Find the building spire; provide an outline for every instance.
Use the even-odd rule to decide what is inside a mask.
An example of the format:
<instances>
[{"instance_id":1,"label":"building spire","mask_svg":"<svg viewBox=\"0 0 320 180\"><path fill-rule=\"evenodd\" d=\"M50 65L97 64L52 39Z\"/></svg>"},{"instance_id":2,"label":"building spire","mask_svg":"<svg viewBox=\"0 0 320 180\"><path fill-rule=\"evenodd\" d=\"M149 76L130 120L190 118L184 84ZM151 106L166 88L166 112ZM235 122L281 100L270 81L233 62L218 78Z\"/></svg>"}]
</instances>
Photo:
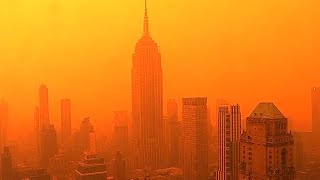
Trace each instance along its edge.
<instances>
[{"instance_id":1,"label":"building spire","mask_svg":"<svg viewBox=\"0 0 320 180\"><path fill-rule=\"evenodd\" d=\"M150 36L149 28L149 24L147 10L147 0L145 0L145 8L144 23L144 29L143 36L148 37Z\"/></svg>"}]
</instances>

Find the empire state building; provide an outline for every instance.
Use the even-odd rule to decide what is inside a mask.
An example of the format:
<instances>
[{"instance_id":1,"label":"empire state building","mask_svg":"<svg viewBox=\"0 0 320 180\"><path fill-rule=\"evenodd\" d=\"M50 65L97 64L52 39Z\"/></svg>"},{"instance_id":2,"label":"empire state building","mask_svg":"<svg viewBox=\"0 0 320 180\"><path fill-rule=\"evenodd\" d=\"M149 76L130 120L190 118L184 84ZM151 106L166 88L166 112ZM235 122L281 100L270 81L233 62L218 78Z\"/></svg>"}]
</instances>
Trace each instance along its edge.
<instances>
[{"instance_id":1,"label":"empire state building","mask_svg":"<svg viewBox=\"0 0 320 180\"><path fill-rule=\"evenodd\" d=\"M149 24L146 3L145 5L145 10L143 34L137 43L135 49L132 59L132 70L131 74L132 86L132 117L134 132L134 168L140 169L141 168L147 168L156 169L164 167L165 154L164 141L163 103L162 71L161 62L161 55L159 51L159 48L155 41L150 37Z\"/></svg>"}]
</instances>

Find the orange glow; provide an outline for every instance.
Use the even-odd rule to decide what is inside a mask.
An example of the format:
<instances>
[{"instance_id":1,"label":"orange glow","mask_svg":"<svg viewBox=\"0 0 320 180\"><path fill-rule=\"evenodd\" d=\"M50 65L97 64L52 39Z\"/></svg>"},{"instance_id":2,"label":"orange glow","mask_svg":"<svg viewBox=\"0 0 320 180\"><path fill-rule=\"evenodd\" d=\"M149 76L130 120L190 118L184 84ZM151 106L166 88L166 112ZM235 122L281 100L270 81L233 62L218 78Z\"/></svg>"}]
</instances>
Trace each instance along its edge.
<instances>
[{"instance_id":1,"label":"orange glow","mask_svg":"<svg viewBox=\"0 0 320 180\"><path fill-rule=\"evenodd\" d=\"M149 2L149 15L151 36L159 45L162 57L164 104L170 99L175 98L181 103L181 98L188 96L204 96L209 98L209 107L213 108L217 98L223 98L241 105L243 118L247 117L259 101L273 101L286 115L294 120L294 127L298 130L311 130L311 108L310 91L313 86L320 85L319 60L320 32L320 1L312 0L259 1L253 0L213 0L183 1L161 0ZM60 100L69 97L72 101L72 120L73 128L79 128L82 118L89 116L96 125L97 132L105 132L113 123L113 111L123 110L131 111L131 63L135 44L142 34L144 1L120 0L116 1L82 0L0 0L0 97L4 97L9 104L10 110L10 127L25 128L26 125L32 127L34 107L38 104L38 86L44 82L49 89L50 122L60 126Z\"/></svg>"}]
</instances>

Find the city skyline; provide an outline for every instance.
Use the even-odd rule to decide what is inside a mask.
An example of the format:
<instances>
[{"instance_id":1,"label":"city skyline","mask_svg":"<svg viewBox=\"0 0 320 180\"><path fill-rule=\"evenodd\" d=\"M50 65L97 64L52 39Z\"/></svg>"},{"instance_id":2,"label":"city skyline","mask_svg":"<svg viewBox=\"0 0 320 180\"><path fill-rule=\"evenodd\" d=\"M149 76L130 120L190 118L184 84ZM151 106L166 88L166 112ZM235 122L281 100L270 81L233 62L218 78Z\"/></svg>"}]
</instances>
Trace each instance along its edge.
<instances>
[{"instance_id":1,"label":"city skyline","mask_svg":"<svg viewBox=\"0 0 320 180\"><path fill-rule=\"evenodd\" d=\"M320 38L313 29L316 21L307 22L315 15L304 16L320 4L295 0L284 2L255 2L248 0L241 2L218 0L212 2L201 0L203 4L189 2L181 3L165 1L159 2L146 1L122 4L129 0L113 3L93 0L92 2L71 0L67 1L51 0L46 1L35 0L31 4L25 0L17 0L13 2L0 2L0 21L0 38L4 38L0 56L5 67L0 66L0 93L4 95L0 102L0 180L14 180L31 178L63 180L134 180L262 180L313 180L320 176L320 90L320 76L317 72L318 59L317 44L320 48ZM297 18L297 9L305 19ZM140 11L139 21L134 11ZM25 29L21 35L19 29Z\"/></svg>"},{"instance_id":2,"label":"city skyline","mask_svg":"<svg viewBox=\"0 0 320 180\"><path fill-rule=\"evenodd\" d=\"M319 76L313 64L317 58L316 48L306 48L317 46L319 39L314 34L318 27L312 21L318 14L311 14L319 4L309 1L299 8L300 2L291 4L284 2L276 2L253 3L248 7L243 6L251 1L242 4L234 3L241 6L233 9L243 15L243 19L227 15L232 8L231 4L222 1L204 2L195 5L188 3L182 5L182 11L174 8L181 4L177 2L149 2L153 21L151 29L154 37L161 45L161 49L163 53L164 77L164 105L169 98L181 99L186 96L207 96L212 107L216 98L228 98L232 101L237 100L243 107L243 114L249 114L249 110L254 107L256 102L263 101L275 101L287 116L293 117L296 121L294 126L302 130L311 130L311 106L309 92L310 88L319 84ZM0 93L8 102L10 106L10 112L11 126L21 128L31 124L32 115L31 110L36 103L34 90L42 83L47 84L51 91L49 103L53 124L59 123L59 99L66 96L74 101L74 116L73 125L79 125L83 117L90 116L102 126L111 126L112 120L112 114L114 110L130 109L130 104L127 100L130 96L130 58L133 51L134 44L141 31L141 12L144 2L124 2L133 7L120 4L94 2L86 8L84 2L74 2L70 1L58 3L55 14L58 21L57 28L61 33L60 39L41 39L48 32L47 25L50 21L48 17L47 8L51 3L34 1L34 8L26 9L31 5L22 0L2 4L7 9L0 12L6 15L16 12L17 16L12 25L5 21L6 28L1 29L1 36L7 35L3 42L8 45L1 54L4 64L1 68L3 75L12 73L6 69L14 69L18 72L24 72L25 76L1 76L0 81L4 87L0 89ZM261 9L262 5L272 10L272 5L278 5L280 10L275 11L270 19L264 19L265 11L258 13L251 9ZM238 91L231 90L230 85L221 80L225 78L229 80L240 72L240 76L237 82ZM285 18L294 14L294 9L311 21L303 21L299 19L291 19L289 25ZM26 27L22 22L31 23L30 28L19 36L14 38L10 32L20 32L17 26ZM227 61L231 63L230 70L232 77L227 76L222 78L220 69L225 66ZM39 46L44 41L56 44L65 41L69 42L68 46L62 46L56 51L51 45ZM61 57L61 52L65 52L69 46L76 44L76 37L80 37L81 33L85 35L83 40L77 43L69 52L66 57ZM264 32L249 34L253 31L252 22L260 22L256 28L269 27ZM221 20L230 22L230 27L237 27L238 23L248 25L232 31ZM291 81L292 77L302 83L288 94L288 87L293 87L295 82ZM239 38L244 34L247 38L248 43L243 49L239 48L243 39ZM86 24L90 32L82 32L75 27L83 27L80 20ZM272 69L277 78L267 76L267 69ZM192 70L202 79L198 81L193 75L186 73ZM115 39L110 37L116 34L116 30L120 30L121 36ZM192 82L199 89L189 88L188 80ZM205 6L219 9L214 14ZM193 28L185 21L188 17L192 26L197 26L202 28ZM270 47L275 44L288 45L287 49L279 46ZM202 42L204 49L199 51L196 47ZM190 8L194 11L189 16L185 9ZM295 51L290 55L291 50L301 47L302 51ZM278 26L278 21L286 22L285 26ZM261 74L255 69L259 67L264 67ZM87 44L93 43L97 49L92 49ZM305 38L296 39L295 32ZM115 102L111 104L104 104L102 100ZM168 8L167 14L163 15L164 6ZM236 68L245 63L249 67ZM108 11L107 5L117 10ZM44 15L43 18L37 18L32 15ZM212 22L207 22L206 16L211 17ZM260 44L252 39L256 38L261 39ZM255 92L260 92L264 96L257 95L253 96ZM271 48L270 54L262 50ZM225 55L232 51L233 57ZM283 32L290 31L291 33L285 36ZM57 68L61 68L60 73L55 73ZM259 45L261 49L250 49ZM256 18L248 16L256 13ZM75 34L66 38L74 30ZM13 56L13 52L18 52L18 56ZM19 62L29 62L24 66ZM20 101L28 102L21 106ZM249 10L246 15L242 10ZM94 8L98 8L96 12L92 12ZM53 52L57 52L55 56L51 56ZM270 87L275 83L278 87ZM305 29L297 28L304 25ZM10 15L7 20L13 20ZM72 17L76 19L71 24ZM98 32L95 37L92 32ZM250 74L260 74L254 77ZM294 103L288 104L292 99ZM273 64L278 64L275 69ZM49 52L44 48L50 48ZM302 65L302 59L306 59ZM114 96L110 94L122 94ZM77 82L78 76L81 81ZM110 15L121 15L115 17ZM252 84L253 88L248 88ZM85 19L84 14L88 15Z\"/></svg>"}]
</instances>

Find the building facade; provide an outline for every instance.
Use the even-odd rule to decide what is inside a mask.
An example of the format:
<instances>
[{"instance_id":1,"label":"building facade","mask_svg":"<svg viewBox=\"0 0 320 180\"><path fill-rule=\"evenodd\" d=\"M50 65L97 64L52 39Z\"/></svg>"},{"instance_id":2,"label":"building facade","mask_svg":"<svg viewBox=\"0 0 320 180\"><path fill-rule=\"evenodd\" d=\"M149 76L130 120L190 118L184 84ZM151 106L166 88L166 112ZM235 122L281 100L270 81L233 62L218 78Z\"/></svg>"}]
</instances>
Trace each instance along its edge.
<instances>
[{"instance_id":1,"label":"building facade","mask_svg":"<svg viewBox=\"0 0 320 180\"><path fill-rule=\"evenodd\" d=\"M180 150L179 141L181 134L181 126L179 121L178 120L178 106L175 100L174 99L170 99L168 102L167 107L167 116L168 128L167 126L168 132L168 141L169 165L172 167L180 167L179 161L179 156Z\"/></svg>"},{"instance_id":2,"label":"building facade","mask_svg":"<svg viewBox=\"0 0 320 180\"><path fill-rule=\"evenodd\" d=\"M49 164L49 159L53 157L58 152L57 139L56 129L55 129L54 125L50 125L49 127L45 128L42 129L40 135L41 148L40 159L40 164L42 168L47 168Z\"/></svg>"},{"instance_id":3,"label":"building facade","mask_svg":"<svg viewBox=\"0 0 320 180\"><path fill-rule=\"evenodd\" d=\"M312 132L316 133L320 133L320 87L316 87L312 88L311 92L312 110Z\"/></svg>"},{"instance_id":4,"label":"building facade","mask_svg":"<svg viewBox=\"0 0 320 180\"><path fill-rule=\"evenodd\" d=\"M241 124L241 114L239 105L223 105L218 108L218 150L219 156L218 163L217 180L237 180L238 178L240 159L240 146Z\"/></svg>"},{"instance_id":5,"label":"building facade","mask_svg":"<svg viewBox=\"0 0 320 180\"><path fill-rule=\"evenodd\" d=\"M49 127L50 123L49 118L49 106L48 93L48 89L46 85L42 84L39 88L39 113L40 125L40 129Z\"/></svg>"},{"instance_id":6,"label":"building facade","mask_svg":"<svg viewBox=\"0 0 320 180\"><path fill-rule=\"evenodd\" d=\"M131 73L132 89L132 117L134 132L134 164L134 168L138 169L145 168L158 169L165 166L164 160L165 159L165 147L163 113L163 97L162 78L161 55L158 46L155 41L150 37L149 24L147 12L147 8L145 6L144 28L142 36L136 44L135 51L132 57L132 69Z\"/></svg>"},{"instance_id":7,"label":"building facade","mask_svg":"<svg viewBox=\"0 0 320 180\"><path fill-rule=\"evenodd\" d=\"M204 180L208 179L208 142L207 127L208 123L207 118L207 98L182 98L182 125L184 144L183 149L184 165L183 170L184 176L184 180Z\"/></svg>"},{"instance_id":8,"label":"building facade","mask_svg":"<svg viewBox=\"0 0 320 180\"><path fill-rule=\"evenodd\" d=\"M114 148L114 152L120 151L121 153L124 157L128 157L129 149L129 140L128 127L128 123L129 119L128 118L129 116L127 111L118 111L114 112L114 135L113 140Z\"/></svg>"},{"instance_id":9,"label":"building facade","mask_svg":"<svg viewBox=\"0 0 320 180\"><path fill-rule=\"evenodd\" d=\"M6 101L2 99L1 101L0 99L0 137L0 153L2 152L3 148L4 147L6 146L7 136L7 128L9 116L8 107L8 105Z\"/></svg>"},{"instance_id":10,"label":"building facade","mask_svg":"<svg viewBox=\"0 0 320 180\"><path fill-rule=\"evenodd\" d=\"M293 135L288 132L288 126L287 119L278 109L273 103L260 103L249 116L246 120L247 126L247 130L241 134L240 153L240 175L239 179L254 180L262 179L269 180L293 180L295 176L294 159L294 142Z\"/></svg>"},{"instance_id":11,"label":"building facade","mask_svg":"<svg viewBox=\"0 0 320 180\"><path fill-rule=\"evenodd\" d=\"M3 149L3 153L1 153L1 175L0 179L7 180L14 179L14 174L12 162L12 157L8 147L4 147Z\"/></svg>"},{"instance_id":12,"label":"building facade","mask_svg":"<svg viewBox=\"0 0 320 180\"><path fill-rule=\"evenodd\" d=\"M71 100L69 99L62 99L61 102L61 144L65 146L66 146L70 145L71 137Z\"/></svg>"}]
</instances>

